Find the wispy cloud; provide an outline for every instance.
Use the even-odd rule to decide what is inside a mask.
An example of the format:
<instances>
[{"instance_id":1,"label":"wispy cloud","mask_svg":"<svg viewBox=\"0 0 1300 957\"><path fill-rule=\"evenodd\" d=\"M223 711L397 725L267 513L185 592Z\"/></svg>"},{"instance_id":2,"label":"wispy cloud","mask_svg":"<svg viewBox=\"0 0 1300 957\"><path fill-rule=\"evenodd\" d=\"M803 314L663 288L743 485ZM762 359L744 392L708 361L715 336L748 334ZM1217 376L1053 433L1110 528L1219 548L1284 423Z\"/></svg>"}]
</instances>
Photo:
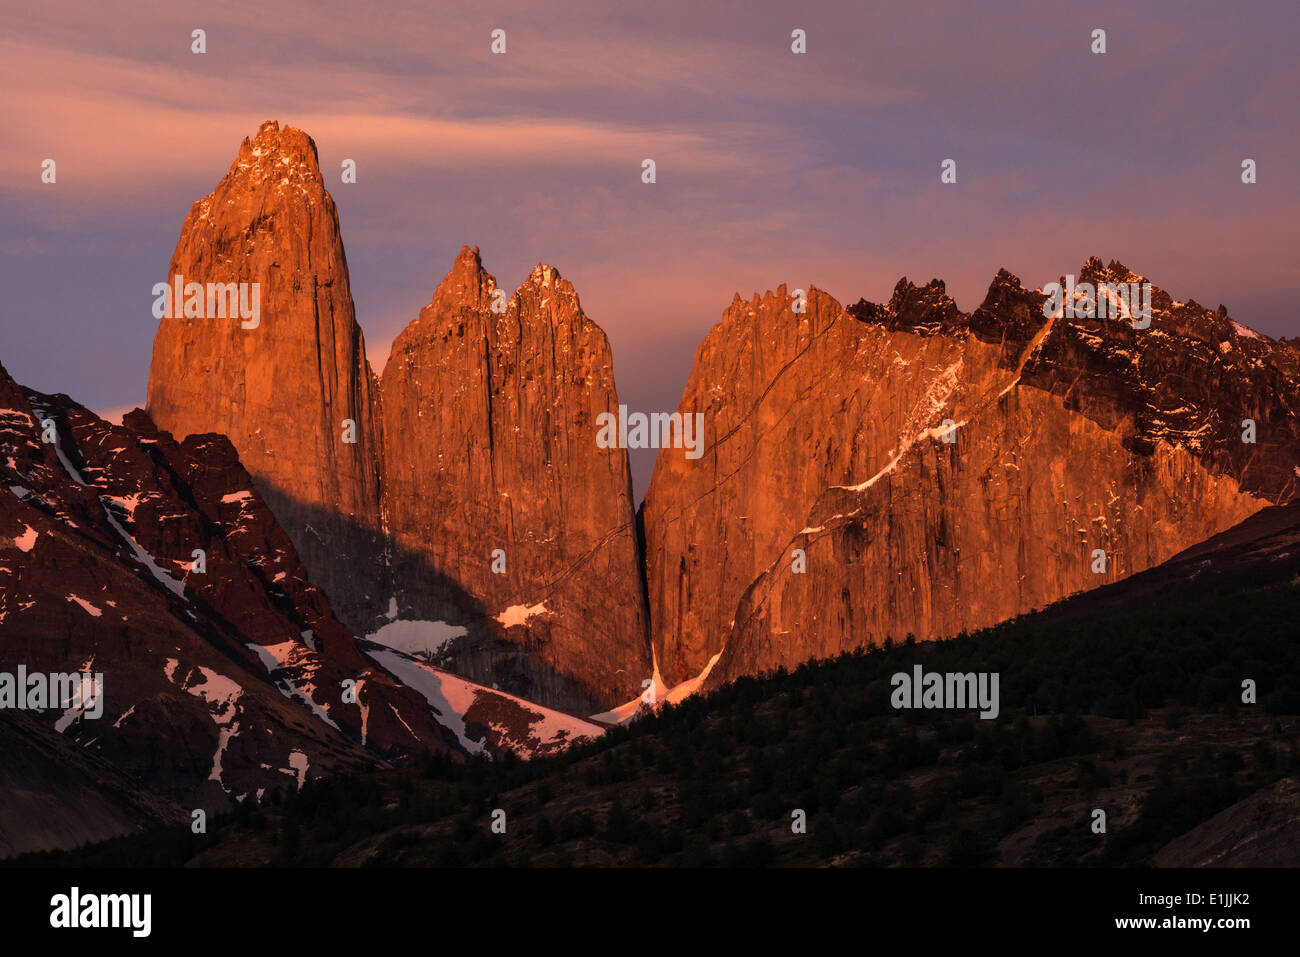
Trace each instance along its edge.
<instances>
[{"instance_id":1,"label":"wispy cloud","mask_svg":"<svg viewBox=\"0 0 1300 957\"><path fill-rule=\"evenodd\" d=\"M154 327L147 293L168 261L184 213L225 174L240 140L270 118L308 130L340 211L358 314L378 367L392 338L428 299L462 242L477 244L503 284L515 284L543 260L573 279L588 311L611 335L621 390L673 408L690 362L668 358L707 331L734 293L813 283L844 300L886 298L899 276L944 278L962 308L973 309L999 266L1037 285L1096 255L1123 260L1180 296L1227 304L1235 316L1273 335L1298 333L1291 304L1300 285L1300 180L1290 175L1300 143L1292 99L1300 82L1291 5L1280 0L1237 8L1200 0L1171 4L1016 2L871 5L835 2L631 3L358 4L350 1L214 4L144 0L129 6L52 0L0 12L0 201L4 206L0 278L8 298L3 360L19 378L112 407L143 391ZM1259 184L1243 187L1237 171L1243 156L1259 161ZM1090 55L1087 41L1094 26L1108 29L1109 53ZM958 160L958 184L939 184L939 160ZM57 159L58 186L40 184L39 162ZM357 184L337 181L341 159L357 160ZM507 30L508 54L490 54L489 32ZM788 50L793 27L807 30L808 54ZM207 54L190 53L192 29L207 30ZM645 157L657 161L657 184L639 181Z\"/></svg>"}]
</instances>

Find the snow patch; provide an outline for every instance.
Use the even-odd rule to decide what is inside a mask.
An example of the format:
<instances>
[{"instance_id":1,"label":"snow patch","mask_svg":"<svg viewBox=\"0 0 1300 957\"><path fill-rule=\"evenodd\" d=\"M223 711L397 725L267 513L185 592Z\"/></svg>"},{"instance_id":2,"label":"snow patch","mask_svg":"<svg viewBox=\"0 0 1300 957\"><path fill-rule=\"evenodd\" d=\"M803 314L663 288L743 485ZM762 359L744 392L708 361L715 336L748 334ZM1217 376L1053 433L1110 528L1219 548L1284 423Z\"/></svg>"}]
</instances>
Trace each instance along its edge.
<instances>
[{"instance_id":1,"label":"snow patch","mask_svg":"<svg viewBox=\"0 0 1300 957\"><path fill-rule=\"evenodd\" d=\"M114 503L126 513L128 521L134 524L134 514L136 509L146 496L138 492L131 495L127 496L101 496L101 499Z\"/></svg>"},{"instance_id":2,"label":"snow patch","mask_svg":"<svg viewBox=\"0 0 1300 957\"><path fill-rule=\"evenodd\" d=\"M213 720L219 728L219 741L213 757L213 765L208 778L222 786L222 759L230 741L239 731L237 704L243 693L242 687L232 680L200 665L197 669L202 681L182 689L204 701Z\"/></svg>"},{"instance_id":3,"label":"snow patch","mask_svg":"<svg viewBox=\"0 0 1300 957\"><path fill-rule=\"evenodd\" d=\"M40 532L24 524L25 532L21 535L14 538L14 545L21 551L25 553L30 552L34 546Z\"/></svg>"},{"instance_id":4,"label":"snow patch","mask_svg":"<svg viewBox=\"0 0 1300 957\"><path fill-rule=\"evenodd\" d=\"M147 552L121 524L101 497L101 505L110 524L131 549L138 561L165 587L179 597L184 597L184 584L167 573L156 563L151 554Z\"/></svg>"},{"instance_id":5,"label":"snow patch","mask_svg":"<svg viewBox=\"0 0 1300 957\"><path fill-rule=\"evenodd\" d=\"M309 763L307 755L302 750L294 750L289 757L289 763L290 767L297 775L297 784L300 789L305 781L307 773L309 769Z\"/></svg>"},{"instance_id":6,"label":"snow patch","mask_svg":"<svg viewBox=\"0 0 1300 957\"><path fill-rule=\"evenodd\" d=\"M103 690L101 684L89 673L82 673L79 682L74 690L71 701L62 703L66 705L65 711L56 722L54 727L57 732L64 733L67 729L86 709L87 705L99 701ZM88 672L89 662L82 670Z\"/></svg>"},{"instance_id":7,"label":"snow patch","mask_svg":"<svg viewBox=\"0 0 1300 957\"><path fill-rule=\"evenodd\" d=\"M524 624L533 617L549 613L544 601L532 606L520 605L514 605L507 608L500 614L495 619L506 627L510 627Z\"/></svg>"},{"instance_id":8,"label":"snow patch","mask_svg":"<svg viewBox=\"0 0 1300 957\"><path fill-rule=\"evenodd\" d=\"M663 680L659 670L656 656L652 678L655 708L665 702L675 704L698 692L722 654L721 650L710 659L702 671L694 677L681 682L670 689ZM644 705L651 706L640 696L609 711L592 716L592 720L610 724L625 724L635 717Z\"/></svg>"},{"instance_id":9,"label":"snow patch","mask_svg":"<svg viewBox=\"0 0 1300 957\"><path fill-rule=\"evenodd\" d=\"M438 652L447 642L468 634L468 629L462 626L454 626L442 621L414 620L393 619L376 631L365 636L368 640L413 655L430 656Z\"/></svg>"},{"instance_id":10,"label":"snow patch","mask_svg":"<svg viewBox=\"0 0 1300 957\"><path fill-rule=\"evenodd\" d=\"M70 594L65 597L67 601L75 602L83 608L87 613L93 617L102 617L102 610L96 606L74 594Z\"/></svg>"},{"instance_id":11,"label":"snow patch","mask_svg":"<svg viewBox=\"0 0 1300 957\"><path fill-rule=\"evenodd\" d=\"M470 684L453 680L449 675L395 651L367 651L369 656L406 685L421 694L436 713L440 722L452 732L463 747L472 755L484 751L484 741L475 741L469 738L463 715L473 704L474 694L466 692Z\"/></svg>"},{"instance_id":12,"label":"snow patch","mask_svg":"<svg viewBox=\"0 0 1300 957\"><path fill-rule=\"evenodd\" d=\"M494 740L499 746L527 753L534 748L540 750L585 738L598 737L604 729L584 719L547 708L501 691L490 689L442 671L394 650L369 650L367 654L404 684L423 695L441 724L454 734L461 745L471 754L483 753L488 740ZM469 736L465 716L481 696L490 696L511 702L531 717L524 727L506 727L493 723L488 726L491 733L486 740L475 740Z\"/></svg>"},{"instance_id":13,"label":"snow patch","mask_svg":"<svg viewBox=\"0 0 1300 957\"><path fill-rule=\"evenodd\" d=\"M77 484L84 487L88 485L79 471L68 458L62 446L61 438L56 428L54 432L55 440L53 444L58 459L68 475ZM39 420L43 420L50 416L49 410L32 403L32 408L37 414Z\"/></svg>"},{"instance_id":14,"label":"snow patch","mask_svg":"<svg viewBox=\"0 0 1300 957\"><path fill-rule=\"evenodd\" d=\"M338 726L329 715L326 709L312 698L310 692L315 690L314 675L320 667L312 655L296 642L288 641L272 646L263 646L248 642L247 647L256 654L281 693L286 697L301 702L319 719L337 730ZM294 669L299 675L297 680L289 676L288 669Z\"/></svg>"}]
</instances>

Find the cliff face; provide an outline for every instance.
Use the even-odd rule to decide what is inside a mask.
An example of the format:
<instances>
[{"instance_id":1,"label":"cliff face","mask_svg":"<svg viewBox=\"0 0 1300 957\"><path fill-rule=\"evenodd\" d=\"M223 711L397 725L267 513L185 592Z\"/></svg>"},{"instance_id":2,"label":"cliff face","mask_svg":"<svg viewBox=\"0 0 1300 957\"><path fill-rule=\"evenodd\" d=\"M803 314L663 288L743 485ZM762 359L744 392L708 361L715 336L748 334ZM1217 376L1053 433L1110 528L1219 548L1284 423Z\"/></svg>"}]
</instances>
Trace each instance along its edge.
<instances>
[{"instance_id":1,"label":"cliff face","mask_svg":"<svg viewBox=\"0 0 1300 957\"><path fill-rule=\"evenodd\" d=\"M1177 303L1156 288L1151 328L1136 331L1128 320L1044 317L1043 296L1002 271L974 315L960 313L937 281L920 288L901 280L889 304L859 303L848 310L814 290L802 315L784 290L732 306L701 348L680 409L705 412L707 448L698 463L661 455L646 503L647 564L657 660L669 686L710 669L706 684L908 635L929 639L987 625L1153 565L1297 491L1296 350L1261 337L1194 303ZM1079 281L1139 281L1122 266L1091 260ZM1241 442L1244 418L1257 421L1257 443Z\"/></svg>"},{"instance_id":2,"label":"cliff face","mask_svg":"<svg viewBox=\"0 0 1300 957\"><path fill-rule=\"evenodd\" d=\"M356 630L370 624L384 584L379 519L381 442L375 383L355 317L336 209L320 175L314 143L303 132L268 122L252 140L245 139L228 173L209 196L193 205L183 227L165 280L202 285L201 307L186 293L161 320L154 343L148 390L148 413L158 427L177 436L217 432L228 436L315 580L329 595L343 621ZM244 283L245 305L258 307L252 320L232 315L230 304L208 296L209 284Z\"/></svg>"},{"instance_id":3,"label":"cliff face","mask_svg":"<svg viewBox=\"0 0 1300 957\"><path fill-rule=\"evenodd\" d=\"M470 677L547 703L590 713L636 694L651 669L626 452L597 446L597 415L618 411L611 354L605 334L583 314L576 292L553 268L539 265L508 299L482 267L477 249L464 248L429 303L395 341L383 377L385 520L390 537L395 601L390 616L403 620L443 622L459 635L436 648L432 660Z\"/></svg>"},{"instance_id":4,"label":"cliff face","mask_svg":"<svg viewBox=\"0 0 1300 957\"><path fill-rule=\"evenodd\" d=\"M745 302L737 297L700 347L679 411L704 413L704 456L691 461L679 450L661 450L644 506L647 572L657 663L665 682L671 686L700 673L722 646L740 595L802 525L812 500L821 490L870 468L893 444L907 412L928 401L929 378L922 375L901 376L892 371L896 362L943 370L955 360L954 343L944 338L899 337L898 351L888 349L889 333L883 327L852 321L836 301L818 289L810 289L804 314L791 312L793 301L783 285L775 294Z\"/></svg>"}]
</instances>

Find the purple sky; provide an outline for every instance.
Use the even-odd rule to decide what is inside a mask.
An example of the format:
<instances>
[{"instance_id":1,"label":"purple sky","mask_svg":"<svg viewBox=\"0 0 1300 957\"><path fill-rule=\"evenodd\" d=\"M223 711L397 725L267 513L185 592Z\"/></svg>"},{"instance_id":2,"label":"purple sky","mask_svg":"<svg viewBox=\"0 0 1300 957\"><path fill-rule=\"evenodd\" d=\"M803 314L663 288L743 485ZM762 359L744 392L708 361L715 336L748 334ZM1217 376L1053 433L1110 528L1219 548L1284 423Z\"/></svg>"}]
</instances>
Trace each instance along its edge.
<instances>
[{"instance_id":1,"label":"purple sky","mask_svg":"<svg viewBox=\"0 0 1300 957\"><path fill-rule=\"evenodd\" d=\"M635 409L675 408L697 345L734 294L815 284L845 302L886 299L898 278L943 278L962 309L974 309L999 266L1040 287L1094 255L1122 261L1181 299L1193 298L1269 335L1298 335L1300 204L1300 18L1293 3L922 3L738 2L397 4L139 2L127 5L54 2L8 6L0 15L0 283L0 359L22 383L71 395L104 413L143 402L154 329L151 286L163 279L184 215L226 173L241 139L272 118L312 134L340 214L358 317L376 370L386 362L390 341L427 301L463 242L480 246L486 267L511 289L541 260L575 282L586 312L610 334L621 399ZM638 497L644 490L653 453L633 453ZM337 183L342 158L358 161L358 184ZM40 161L57 159L58 184L40 184ZM958 184L940 184L940 161L957 159ZM491 29L507 30L507 54L489 53ZM1240 162L1257 160L1259 183L1240 183ZM790 53L790 31L807 30L808 53ZM207 54L190 53L190 31L207 30ZM1107 54L1089 52L1092 29L1107 30ZM640 183L643 158L656 159L658 183Z\"/></svg>"}]
</instances>

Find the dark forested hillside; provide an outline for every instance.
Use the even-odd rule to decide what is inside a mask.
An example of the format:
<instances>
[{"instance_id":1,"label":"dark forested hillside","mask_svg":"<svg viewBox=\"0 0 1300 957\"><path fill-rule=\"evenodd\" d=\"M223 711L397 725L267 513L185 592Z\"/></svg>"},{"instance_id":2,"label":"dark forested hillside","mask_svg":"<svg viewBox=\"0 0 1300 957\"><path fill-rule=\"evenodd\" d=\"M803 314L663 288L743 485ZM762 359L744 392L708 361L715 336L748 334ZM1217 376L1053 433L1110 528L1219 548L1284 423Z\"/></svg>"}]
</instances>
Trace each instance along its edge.
<instances>
[{"instance_id":1,"label":"dark forested hillside","mask_svg":"<svg viewBox=\"0 0 1300 957\"><path fill-rule=\"evenodd\" d=\"M759 678L743 678L709 695L692 698L553 758L429 762L421 769L373 771L309 783L296 793L277 793L211 823L206 836L180 828L110 841L71 855L28 855L18 864L233 865L860 865L1200 865L1206 847L1234 847L1249 863L1288 864L1300 818L1294 784L1300 773L1300 550L1296 546L1298 508L1271 509L1158 569L977 634L934 643L901 642ZM996 720L981 720L975 711L895 711L890 704L890 676L918 665L937 672L998 672L1001 710ZM1241 842L1231 832L1243 815L1219 813L1248 798L1263 808L1246 820L1253 832L1290 839ZM1095 810L1106 812L1106 833L1094 833ZM806 833L794 833L796 810L806 815ZM1235 863L1231 852L1214 851L1218 863ZM1242 682L1255 682L1254 704Z\"/></svg>"}]
</instances>

